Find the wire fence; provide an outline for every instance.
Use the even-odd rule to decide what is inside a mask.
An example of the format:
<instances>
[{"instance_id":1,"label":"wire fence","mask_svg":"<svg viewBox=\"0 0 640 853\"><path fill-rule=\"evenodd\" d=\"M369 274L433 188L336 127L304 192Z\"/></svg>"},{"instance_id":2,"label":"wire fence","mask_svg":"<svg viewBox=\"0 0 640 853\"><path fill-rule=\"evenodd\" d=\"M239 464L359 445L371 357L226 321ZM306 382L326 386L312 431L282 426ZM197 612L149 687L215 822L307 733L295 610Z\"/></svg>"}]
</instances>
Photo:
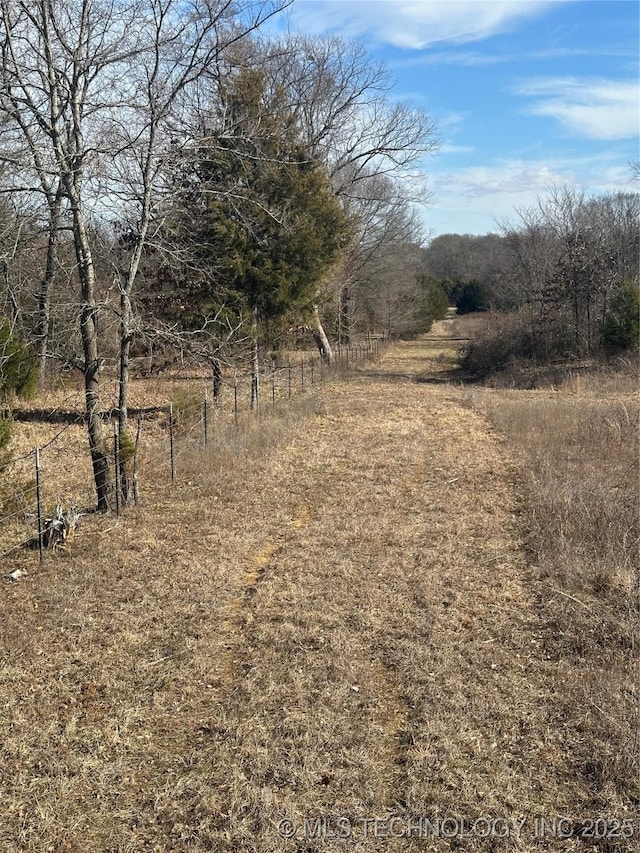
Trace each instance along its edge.
<instances>
[{"instance_id":1,"label":"wire fence","mask_svg":"<svg viewBox=\"0 0 640 853\"><path fill-rule=\"evenodd\" d=\"M121 447L115 410L103 414L111 487L111 511L119 515L127 503L138 503L140 491L139 478L145 483L171 482L180 477L183 461L210 448L221 437L240 433L249 426L260 429L260 419L317 386L378 358L387 340L384 336L370 336L364 341L335 347L331 365L316 356L306 355L279 365L262 366L257 376L246 369L230 370L225 377L218 376L213 388L205 387L203 379L182 382L166 404L133 411L135 427L135 452L126 469L132 480L132 488L126 491L121 480L125 468L120 457ZM32 449L0 465L0 556L7 564L3 574L11 579L11 557L32 550L35 559L44 561L49 550L67 546L73 537L77 520L95 511L96 498L92 462L87 446L84 415L59 408L38 413L48 422L61 420L65 423Z\"/></svg>"}]
</instances>

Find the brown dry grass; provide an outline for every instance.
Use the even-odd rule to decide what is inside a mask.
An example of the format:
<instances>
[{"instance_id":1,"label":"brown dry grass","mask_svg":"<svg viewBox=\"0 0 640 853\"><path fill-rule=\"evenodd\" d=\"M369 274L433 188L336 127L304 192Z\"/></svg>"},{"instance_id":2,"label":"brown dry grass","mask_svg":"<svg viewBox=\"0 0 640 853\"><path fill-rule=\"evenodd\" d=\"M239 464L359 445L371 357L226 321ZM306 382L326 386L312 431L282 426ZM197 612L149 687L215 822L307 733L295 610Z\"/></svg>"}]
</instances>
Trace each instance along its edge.
<instances>
[{"instance_id":1,"label":"brown dry grass","mask_svg":"<svg viewBox=\"0 0 640 853\"><path fill-rule=\"evenodd\" d=\"M636 806L640 801L640 761L638 693L637 689L640 601L639 592L640 493L638 487L638 431L640 423L637 376L630 368L614 373L599 368L569 376L559 385L533 392L476 394L476 402L505 436L512 451L520 456L525 476L522 484L527 553L536 573L538 606L546 624L544 652L556 665L556 713L558 718L577 717L581 725L568 734L576 775L589 781L592 793L590 808L595 812L605 809L611 798L627 795Z\"/></svg>"},{"instance_id":2,"label":"brown dry grass","mask_svg":"<svg viewBox=\"0 0 640 853\"><path fill-rule=\"evenodd\" d=\"M19 545L35 536L37 529L35 486L35 447L40 448L42 502L44 515L50 515L58 501L66 508L88 509L96 502L85 428L82 424L84 400L79 376L63 376L50 387L27 400L16 401L17 422L13 424L9 449L13 462L0 470L0 554L14 557ZM168 425L169 402L173 404L177 466L196 450L199 460L203 439L203 406L207 406L209 444L218 451L219 461L230 453L233 458L248 444L268 445L275 430L260 429L258 438L255 428L256 420L250 410L251 378L246 372L225 370L221 398L214 402L211 391L211 377L202 368L186 365L183 369L174 368L159 376L131 379L129 401L133 411L130 422L131 437L136 433L137 409L143 409L139 474L144 487L167 478L170 472ZM291 358L292 367L272 370L266 365L261 380L261 417L275 415L275 422L286 417L290 403L319 384L335 377L336 371L320 367L318 359L306 352ZM106 373L102 381L101 404L105 415L103 432L107 453L113 453L112 424L109 414L117 405L117 381ZM41 420L21 420L19 415L44 413ZM346 366L336 365L339 376ZM361 351L359 360L366 361L366 355Z\"/></svg>"},{"instance_id":3,"label":"brown dry grass","mask_svg":"<svg viewBox=\"0 0 640 853\"><path fill-rule=\"evenodd\" d=\"M550 653L549 578L540 578L525 558L522 483L525 469L492 428L483 407L470 408L466 389L448 383L450 360L445 324L428 340L397 345L377 364L263 418L262 430L221 425L205 455L186 442L173 487L147 457L142 507L88 524L70 553L53 556L21 582L2 587L0 690L2 696L0 842L6 853L29 851L136 853L144 851L401 851L590 849L577 841L535 836L535 817L628 817L638 800L631 785L604 785L595 794L581 752L600 749L604 731L617 751L621 732L611 720L577 701L583 682L600 675ZM521 837L420 839L417 829L408 837L406 818L439 816L526 818ZM325 838L303 837L303 821L323 816L328 820ZM296 823L296 838L280 838L276 826L285 817ZM630 689L627 670L610 678L609 691ZM352 838L336 839L339 815L352 821ZM400 816L389 838L389 824L363 826L361 820ZM618 648L606 658L625 668L629 649ZM598 850L633 850L623 838Z\"/></svg>"}]
</instances>

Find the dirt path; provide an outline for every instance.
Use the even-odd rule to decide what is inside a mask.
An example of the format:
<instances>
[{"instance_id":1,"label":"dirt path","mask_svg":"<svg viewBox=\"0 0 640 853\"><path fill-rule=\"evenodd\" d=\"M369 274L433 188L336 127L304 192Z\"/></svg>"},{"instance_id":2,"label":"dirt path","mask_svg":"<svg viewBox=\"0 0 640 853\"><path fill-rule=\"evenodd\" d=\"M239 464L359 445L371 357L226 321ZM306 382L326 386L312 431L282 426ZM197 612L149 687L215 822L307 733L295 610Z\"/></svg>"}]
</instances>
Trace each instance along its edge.
<instances>
[{"instance_id":1,"label":"dirt path","mask_svg":"<svg viewBox=\"0 0 640 853\"><path fill-rule=\"evenodd\" d=\"M560 722L548 716L549 663L541 658L538 626L517 530L516 471L487 423L465 404L465 389L448 381L450 338L460 336L450 321L425 340L393 346L382 362L320 392L316 414L306 419L292 441L274 450L242 479L218 474L203 493L200 482L184 483L123 530L124 543L113 544L108 565L97 546L91 573L80 576L81 556L70 558L68 576L42 579L28 605L39 610L39 628L24 627L22 665L40 655L46 666L20 674L8 664L2 676L14 695L12 736L6 740L5 760L22 768L6 792L11 810L3 850L141 851L538 850L552 842L536 836L535 818L574 813L582 793L572 787ZM451 818L432 839L423 821ZM33 732L34 705L52 724ZM48 645L71 621L60 649ZM42 756L54 754L45 774Z\"/></svg>"}]
</instances>

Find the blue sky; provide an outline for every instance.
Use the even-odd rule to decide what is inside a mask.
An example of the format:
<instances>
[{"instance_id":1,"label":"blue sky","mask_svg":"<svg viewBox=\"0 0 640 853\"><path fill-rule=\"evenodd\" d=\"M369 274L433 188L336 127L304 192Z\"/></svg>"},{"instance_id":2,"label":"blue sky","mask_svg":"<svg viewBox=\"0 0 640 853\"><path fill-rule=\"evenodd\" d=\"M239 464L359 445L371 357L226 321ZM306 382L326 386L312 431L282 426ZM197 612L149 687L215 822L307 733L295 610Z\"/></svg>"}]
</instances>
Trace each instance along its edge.
<instances>
[{"instance_id":1,"label":"blue sky","mask_svg":"<svg viewBox=\"0 0 640 853\"><path fill-rule=\"evenodd\" d=\"M639 4L633 0L552 0L546 2L474 0L296 0L290 15L291 29L312 35L336 34L362 42L374 60L386 61L397 81L393 96L425 109L437 123L441 151L424 163L434 201L424 212L425 227L435 235L450 232L480 234L499 230L498 222L515 219L514 208L530 206L551 185L573 185L594 192L637 189L628 161L639 160Z\"/></svg>"}]
</instances>

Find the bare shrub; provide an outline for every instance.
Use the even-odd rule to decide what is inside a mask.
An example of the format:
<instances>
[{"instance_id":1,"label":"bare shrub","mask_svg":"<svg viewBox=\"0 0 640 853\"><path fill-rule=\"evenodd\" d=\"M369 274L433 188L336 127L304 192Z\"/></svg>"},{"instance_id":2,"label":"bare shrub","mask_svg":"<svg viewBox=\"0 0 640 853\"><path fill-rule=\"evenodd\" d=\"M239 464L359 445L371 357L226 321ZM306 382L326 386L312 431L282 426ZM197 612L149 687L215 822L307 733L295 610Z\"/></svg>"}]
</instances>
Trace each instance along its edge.
<instances>
[{"instance_id":1,"label":"bare shrub","mask_svg":"<svg viewBox=\"0 0 640 853\"><path fill-rule=\"evenodd\" d=\"M571 356L571 337L566 319L560 314L554 317L552 321L544 321L531 310L527 309L515 314L495 314L490 323L485 324L463 349L461 353L461 364L466 373L472 376L482 378L503 370L518 362L546 363Z\"/></svg>"}]
</instances>

